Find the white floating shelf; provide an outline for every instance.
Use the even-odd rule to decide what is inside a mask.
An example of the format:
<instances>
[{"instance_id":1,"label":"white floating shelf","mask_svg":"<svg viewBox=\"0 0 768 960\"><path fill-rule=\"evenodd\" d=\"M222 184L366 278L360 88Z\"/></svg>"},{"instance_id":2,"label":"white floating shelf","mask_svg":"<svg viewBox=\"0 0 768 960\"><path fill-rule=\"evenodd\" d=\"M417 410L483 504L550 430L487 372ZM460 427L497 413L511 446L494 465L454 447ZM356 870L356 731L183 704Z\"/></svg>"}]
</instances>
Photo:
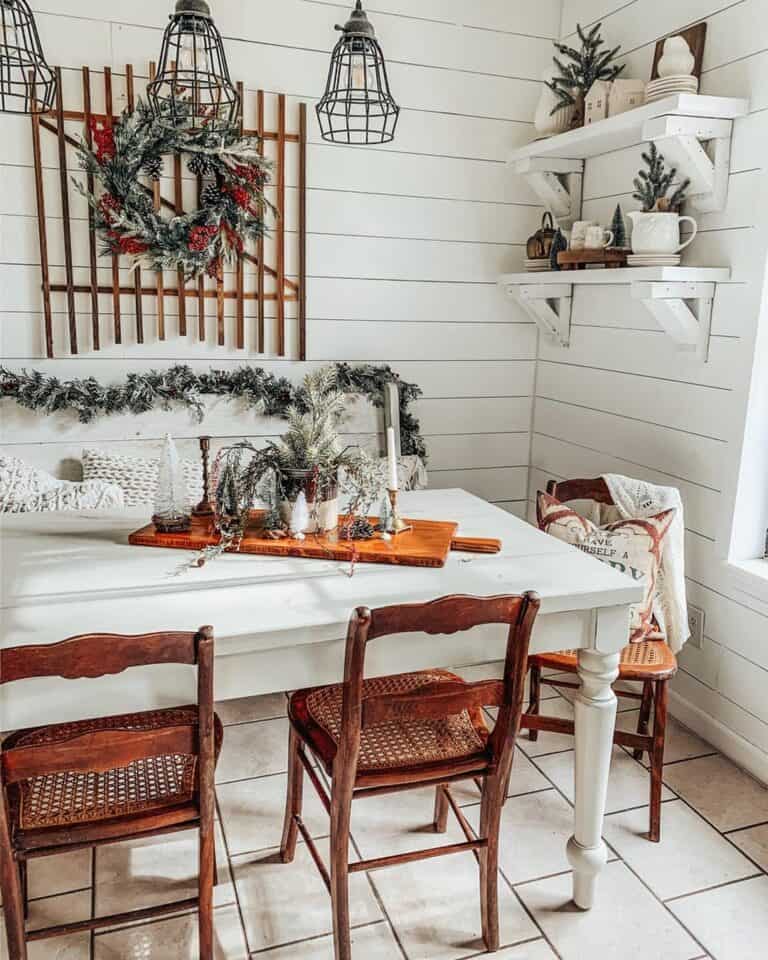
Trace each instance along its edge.
<instances>
[{"instance_id":1,"label":"white floating shelf","mask_svg":"<svg viewBox=\"0 0 768 960\"><path fill-rule=\"evenodd\" d=\"M585 160L643 142L654 141L673 165L692 180L689 196L692 206L703 212L722 210L726 203L733 119L747 114L749 105L746 99L679 94L556 136L539 140L513 151L508 158L515 172L525 177L536 194L561 224L568 224L581 217L583 168ZM702 145L711 142L709 151Z\"/></svg>"},{"instance_id":2,"label":"white floating shelf","mask_svg":"<svg viewBox=\"0 0 768 960\"><path fill-rule=\"evenodd\" d=\"M716 283L730 280L730 268L676 267L638 267L613 269L594 269L505 274L498 280L509 296L516 300L534 320L543 334L565 348L570 344L572 301L574 286L629 285L631 298L639 300L681 350L695 352L704 363L708 358L711 316Z\"/></svg>"}]
</instances>

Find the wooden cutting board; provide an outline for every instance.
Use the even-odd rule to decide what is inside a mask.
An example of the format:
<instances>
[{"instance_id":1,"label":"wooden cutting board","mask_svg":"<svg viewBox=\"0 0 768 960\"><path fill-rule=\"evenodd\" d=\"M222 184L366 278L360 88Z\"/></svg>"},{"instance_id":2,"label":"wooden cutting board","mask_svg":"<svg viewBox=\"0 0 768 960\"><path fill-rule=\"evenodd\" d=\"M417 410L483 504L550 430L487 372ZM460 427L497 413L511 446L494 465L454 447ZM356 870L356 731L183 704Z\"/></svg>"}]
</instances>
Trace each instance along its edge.
<instances>
[{"instance_id":1,"label":"wooden cutting board","mask_svg":"<svg viewBox=\"0 0 768 960\"><path fill-rule=\"evenodd\" d=\"M254 511L245 536L236 552L247 554L280 556L429 567L443 567L450 549L466 550L470 552L497 553L502 546L499 540L480 540L465 538L454 540L458 524L452 522L408 520L413 529L387 541L377 535L373 540L359 541L346 541L326 535L321 536L310 534L302 541L290 538L275 540L266 537L262 526L263 512ZM152 523L129 535L130 545L191 550L201 550L218 542L218 535L214 532L211 520L193 518L190 532L168 534L158 533Z\"/></svg>"}]
</instances>

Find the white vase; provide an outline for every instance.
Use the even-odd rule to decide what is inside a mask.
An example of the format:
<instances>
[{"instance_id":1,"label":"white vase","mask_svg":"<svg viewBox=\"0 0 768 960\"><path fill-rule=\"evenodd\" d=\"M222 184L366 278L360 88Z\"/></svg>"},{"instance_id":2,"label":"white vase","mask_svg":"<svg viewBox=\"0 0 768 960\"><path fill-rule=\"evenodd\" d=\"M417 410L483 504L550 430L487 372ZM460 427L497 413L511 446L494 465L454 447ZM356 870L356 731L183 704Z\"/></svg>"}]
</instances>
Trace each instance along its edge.
<instances>
[{"instance_id":1,"label":"white vase","mask_svg":"<svg viewBox=\"0 0 768 960\"><path fill-rule=\"evenodd\" d=\"M685 38L681 36L674 36L667 39L664 43L663 54L659 61L657 69L659 78L674 76L692 75L695 64L695 59Z\"/></svg>"},{"instance_id":2,"label":"white vase","mask_svg":"<svg viewBox=\"0 0 768 960\"><path fill-rule=\"evenodd\" d=\"M679 215L672 212L647 212L633 211L628 214L633 226L631 241L633 254L672 254L680 252L692 242L698 230L698 225L692 217ZM686 221L693 225L692 235L684 243L680 244L680 224Z\"/></svg>"},{"instance_id":3,"label":"white vase","mask_svg":"<svg viewBox=\"0 0 768 960\"><path fill-rule=\"evenodd\" d=\"M570 127L574 112L574 106L558 107L560 100L546 84L542 81L542 88L534 119L534 126L539 138L549 137L567 131ZM543 81L551 80L551 71L547 69L542 76Z\"/></svg>"}]
</instances>

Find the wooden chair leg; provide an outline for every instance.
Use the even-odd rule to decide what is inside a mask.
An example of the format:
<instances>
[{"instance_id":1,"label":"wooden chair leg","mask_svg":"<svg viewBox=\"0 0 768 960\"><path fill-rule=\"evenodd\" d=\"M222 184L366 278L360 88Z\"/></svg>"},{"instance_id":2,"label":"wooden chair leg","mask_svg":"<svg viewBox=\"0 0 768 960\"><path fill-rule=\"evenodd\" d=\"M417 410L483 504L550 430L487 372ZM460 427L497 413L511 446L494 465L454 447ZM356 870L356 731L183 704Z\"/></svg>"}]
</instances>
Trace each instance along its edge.
<instances>
[{"instance_id":1,"label":"wooden chair leg","mask_svg":"<svg viewBox=\"0 0 768 960\"><path fill-rule=\"evenodd\" d=\"M199 952L200 960L214 960L214 926L213 893L216 871L215 856L215 826L212 816L200 825L199 888Z\"/></svg>"},{"instance_id":2,"label":"wooden chair leg","mask_svg":"<svg viewBox=\"0 0 768 960\"><path fill-rule=\"evenodd\" d=\"M351 784L338 784L334 782L332 787L330 848L331 866L330 872L334 943L334 960L352 960L349 901L349 848L352 793Z\"/></svg>"},{"instance_id":3,"label":"wooden chair leg","mask_svg":"<svg viewBox=\"0 0 768 960\"><path fill-rule=\"evenodd\" d=\"M436 833L445 833L447 830L447 825L449 810L449 802L443 785L439 785L436 789L435 798L434 818L433 825Z\"/></svg>"},{"instance_id":4,"label":"wooden chair leg","mask_svg":"<svg viewBox=\"0 0 768 960\"><path fill-rule=\"evenodd\" d=\"M26 860L22 860L18 862L21 881L21 888L25 922L28 918L29 914L28 870L28 865Z\"/></svg>"},{"instance_id":5,"label":"wooden chair leg","mask_svg":"<svg viewBox=\"0 0 768 960\"><path fill-rule=\"evenodd\" d=\"M644 681L642 697L638 721L637 730L637 734L648 735L649 731L648 727L653 699L653 681ZM633 756L635 760L641 761L644 751L640 749L634 749Z\"/></svg>"},{"instance_id":6,"label":"wooden chair leg","mask_svg":"<svg viewBox=\"0 0 768 960\"><path fill-rule=\"evenodd\" d=\"M530 667L529 692L529 700L528 713L532 715L538 715L540 711L541 677L541 668L535 664ZM534 742L538 740L538 735L539 731L532 729L528 731L528 739Z\"/></svg>"},{"instance_id":7,"label":"wooden chair leg","mask_svg":"<svg viewBox=\"0 0 768 960\"><path fill-rule=\"evenodd\" d=\"M0 890L2 897L8 952L8 960L27 960L27 949L25 935L24 910L25 910L22 888L21 872L17 863L13 859L8 851L0 849Z\"/></svg>"},{"instance_id":8,"label":"wooden chair leg","mask_svg":"<svg viewBox=\"0 0 768 960\"><path fill-rule=\"evenodd\" d=\"M303 787L304 771L300 756L302 746L299 736L291 725L289 739L288 778L286 803L283 832L281 844L281 859L284 864L294 861L298 832L296 818L301 815L303 800Z\"/></svg>"},{"instance_id":9,"label":"wooden chair leg","mask_svg":"<svg viewBox=\"0 0 768 960\"><path fill-rule=\"evenodd\" d=\"M483 791L480 814L479 837L488 841L487 846L479 850L481 916L483 938L488 952L498 951L500 944L498 905L498 869L500 822L504 799L507 776L497 774L486 778Z\"/></svg>"},{"instance_id":10,"label":"wooden chair leg","mask_svg":"<svg viewBox=\"0 0 768 960\"><path fill-rule=\"evenodd\" d=\"M651 753L651 779L649 840L659 843L661 836L661 811L662 781L668 701L668 680L662 680L655 683L654 704L653 745Z\"/></svg>"}]
</instances>

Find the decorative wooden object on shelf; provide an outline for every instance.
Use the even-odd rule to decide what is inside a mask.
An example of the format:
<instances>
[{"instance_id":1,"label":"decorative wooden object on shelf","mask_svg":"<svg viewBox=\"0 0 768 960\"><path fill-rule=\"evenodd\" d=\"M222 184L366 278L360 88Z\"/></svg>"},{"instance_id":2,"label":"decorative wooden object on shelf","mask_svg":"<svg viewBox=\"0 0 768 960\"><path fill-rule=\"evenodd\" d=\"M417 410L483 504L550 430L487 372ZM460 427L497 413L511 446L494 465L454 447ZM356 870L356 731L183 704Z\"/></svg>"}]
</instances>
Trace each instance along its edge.
<instances>
[{"instance_id":1,"label":"decorative wooden object on shelf","mask_svg":"<svg viewBox=\"0 0 768 960\"><path fill-rule=\"evenodd\" d=\"M216 302L216 344L225 346L225 303L235 302L235 348L244 351L247 345L245 303L252 300L258 303L252 344L257 353L275 352L279 357L288 355L286 304L297 303L296 359L306 360L306 193L307 131L306 104L299 104L297 130L288 129L286 95L257 91L255 106L250 106L242 84L243 104L242 134L262 138L262 152L269 143L276 146L268 154L274 165L270 190L278 213L266 241L260 240L253 251L244 250L232 272L213 280L202 278L192 285L177 275L169 286L160 272L149 283L146 269L137 268L121 280L119 256L112 257L110 282L101 277L92 210L88 216L89 246L88 263L76 263L73 248L73 223L70 208L72 185L67 167L69 148L76 150L80 134L91 143L90 121L98 120L110 125L117 120L113 74L109 68L104 67L101 114L94 106L95 97L89 68L82 67L82 103L76 109L65 105L61 82L55 112L31 117L41 266L46 353L49 358L54 357L54 343L52 295L65 294L69 352L77 355L84 347L78 336L78 312L86 306L91 318L90 349L99 350L102 346L100 295L110 296L114 343L122 344L125 332L124 297L133 303L136 343L145 343L147 300L151 298L157 317L157 338L164 341L169 335L166 298L178 300L178 336L189 336L186 300L198 300L197 338L205 341L207 334L206 302ZM56 136L58 177L61 196L64 266L62 277L51 262L46 215L46 186L41 129ZM176 214L183 212L183 168L179 157L173 167L173 199L162 196L160 182L148 188L156 209L165 208ZM296 223L288 223L286 216L286 190L289 152L296 148L297 185ZM125 94L118 99L130 110L135 106L137 82L132 65L125 66ZM296 278L288 276L287 244L296 244ZM277 119L275 130L267 129L267 97L274 99ZM265 303L275 302L274 336L267 330ZM268 337L275 343L275 351L267 350ZM266 264L274 249L275 267ZM150 63L147 76L154 77L155 65Z\"/></svg>"},{"instance_id":2,"label":"decorative wooden object on shelf","mask_svg":"<svg viewBox=\"0 0 768 960\"><path fill-rule=\"evenodd\" d=\"M557 261L561 271L583 270L592 265L604 265L606 269L615 269L627 266L627 256L630 251L625 249L603 248L601 249L586 249L565 251L558 254Z\"/></svg>"},{"instance_id":3,"label":"decorative wooden object on shelf","mask_svg":"<svg viewBox=\"0 0 768 960\"><path fill-rule=\"evenodd\" d=\"M238 549L230 552L259 555L286 556L323 560L346 561L429 567L443 567L448 554L453 549L465 552L499 553L502 542L493 539L456 538L457 524L452 522L410 520L412 530L390 540L377 537L371 540L349 541L329 536L309 535L303 540L287 538L280 540L269 539L260 523L265 515L264 511L253 511L251 522ZM191 532L184 534L159 534L151 523L128 537L130 545L191 550L200 550L219 542L219 535L214 531L212 522L193 517Z\"/></svg>"}]
</instances>

